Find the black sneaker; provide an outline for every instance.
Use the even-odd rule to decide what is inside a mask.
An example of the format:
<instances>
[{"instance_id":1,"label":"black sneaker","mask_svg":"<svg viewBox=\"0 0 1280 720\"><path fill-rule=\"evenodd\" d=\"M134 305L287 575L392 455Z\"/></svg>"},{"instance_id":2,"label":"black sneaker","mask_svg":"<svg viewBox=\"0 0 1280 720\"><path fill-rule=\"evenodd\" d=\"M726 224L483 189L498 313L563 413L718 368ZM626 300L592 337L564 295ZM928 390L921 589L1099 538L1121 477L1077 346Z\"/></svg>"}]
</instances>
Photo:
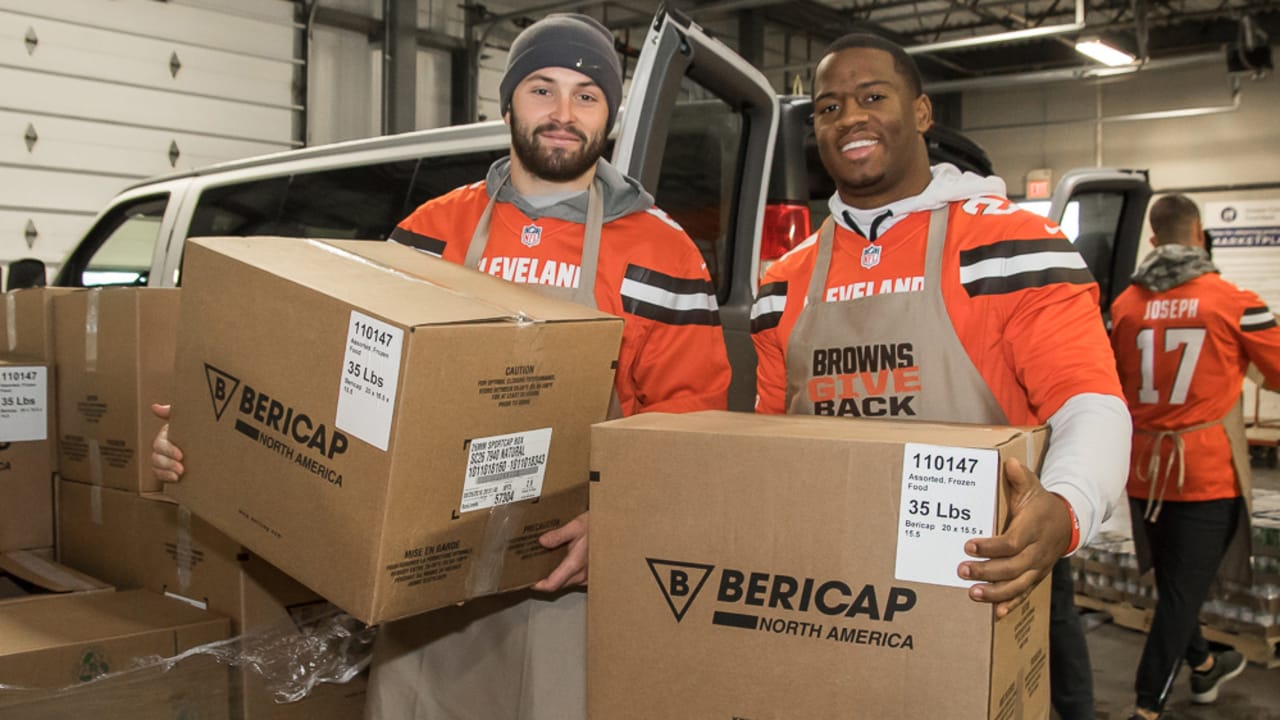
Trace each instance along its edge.
<instances>
[{"instance_id":1,"label":"black sneaker","mask_svg":"<svg viewBox=\"0 0 1280 720\"><path fill-rule=\"evenodd\" d=\"M1191 699L1193 703L1206 704L1214 702L1218 697L1220 686L1227 681L1238 676L1245 668L1246 662L1243 656L1236 651L1228 650L1214 655L1214 665L1208 671L1200 672L1193 671L1190 678L1191 692Z\"/></svg>"}]
</instances>

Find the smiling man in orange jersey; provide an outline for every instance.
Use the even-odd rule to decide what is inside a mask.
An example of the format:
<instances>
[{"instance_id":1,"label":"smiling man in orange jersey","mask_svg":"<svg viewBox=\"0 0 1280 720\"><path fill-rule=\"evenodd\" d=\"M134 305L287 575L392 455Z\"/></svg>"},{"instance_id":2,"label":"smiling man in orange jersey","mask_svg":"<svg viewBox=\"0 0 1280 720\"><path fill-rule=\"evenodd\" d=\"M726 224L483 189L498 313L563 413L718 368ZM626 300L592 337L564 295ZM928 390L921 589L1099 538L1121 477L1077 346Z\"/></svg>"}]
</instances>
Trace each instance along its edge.
<instances>
[{"instance_id":1,"label":"smiling man in orange jersey","mask_svg":"<svg viewBox=\"0 0 1280 720\"><path fill-rule=\"evenodd\" d=\"M625 324L615 385L618 412L625 415L649 411L678 412L725 408L730 374L713 287L701 255L684 231L654 204L651 195L600 158L622 94L620 68L609 31L585 15L552 15L530 26L514 41L500 89L502 111L511 129L511 156L492 165L485 181L462 187L424 204L400 224L390 239L470 267L623 317ZM570 720L585 717L584 593L564 589L587 581L586 544L587 514L542 537L545 546L570 545L567 560L533 589L547 594L484 599L388 627L399 649L378 648L370 692L372 717L390 717L394 708L415 707L421 719Z\"/></svg>"},{"instance_id":2,"label":"smiling man in orange jersey","mask_svg":"<svg viewBox=\"0 0 1280 720\"><path fill-rule=\"evenodd\" d=\"M484 181L458 188L419 207L394 230L390 240L623 318L625 322L615 381L615 414L725 409L730 375L714 289L698 249L680 227L654 205L651 196L601 157L623 93L621 71L610 32L589 16L558 13L527 27L512 44L500 90L502 113L511 130L511 154L492 165ZM587 513L540 537L544 547L569 546L565 561L529 592L485 598L384 626L377 640L369 690L368 717L401 720L571 720L585 717L585 595L572 587L587 582ZM181 454L162 433L156 440L153 465L158 478L174 482L182 472Z\"/></svg>"},{"instance_id":3,"label":"smiling man in orange jersey","mask_svg":"<svg viewBox=\"0 0 1280 720\"><path fill-rule=\"evenodd\" d=\"M820 155L838 190L830 200L831 216L818 232L769 268L752 311L752 330L759 361L757 411L1015 425L1048 423L1052 439L1040 478L1014 459L1005 465L1014 509L1008 529L998 537L969 540L964 549L977 560L960 564L958 576L978 582L969 591L974 600L994 603L1002 616L1052 569L1055 577L1051 661L1054 706L1065 719L1092 718L1092 688L1083 633L1073 609L1069 567L1061 558L1094 534L1121 493L1128 454L1129 421L1098 309L1099 291L1080 256L1056 227L1010 203L1001 180L963 173L947 163L930 167L923 134L932 124L931 105L914 62L899 46L876 36L858 34L839 39L824 52L815 72L813 121Z\"/></svg>"},{"instance_id":4,"label":"smiling man in orange jersey","mask_svg":"<svg viewBox=\"0 0 1280 720\"><path fill-rule=\"evenodd\" d=\"M1142 569L1154 567L1158 600L1136 676L1136 719L1158 718L1184 658L1191 667L1191 699L1198 704L1215 701L1221 684L1242 672L1246 662L1238 652L1211 653L1199 627L1199 612L1219 568L1226 577L1248 584L1251 579L1249 514L1250 472L1241 405L1243 379L1250 362L1259 368L1270 386L1280 386L1280 329L1273 314L1257 295L1223 280L1207 255L1198 207L1183 195L1168 195L1156 201L1149 212L1155 250L1142 261L1130 285L1114 302L1112 342L1122 383L1134 420L1132 463L1127 487L1135 540Z\"/></svg>"}]
</instances>

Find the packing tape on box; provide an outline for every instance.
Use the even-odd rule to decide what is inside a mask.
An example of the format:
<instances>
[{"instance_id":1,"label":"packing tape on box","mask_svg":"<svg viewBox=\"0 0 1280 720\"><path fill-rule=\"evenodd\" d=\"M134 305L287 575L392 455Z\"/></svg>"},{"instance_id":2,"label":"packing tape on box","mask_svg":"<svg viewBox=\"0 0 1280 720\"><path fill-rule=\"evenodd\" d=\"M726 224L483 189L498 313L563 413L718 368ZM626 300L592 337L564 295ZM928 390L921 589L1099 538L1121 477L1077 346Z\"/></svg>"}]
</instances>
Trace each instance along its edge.
<instances>
[{"instance_id":1,"label":"packing tape on box","mask_svg":"<svg viewBox=\"0 0 1280 720\"><path fill-rule=\"evenodd\" d=\"M103 524L103 488L99 485L94 485L90 487L90 519L92 523L99 526Z\"/></svg>"},{"instance_id":2,"label":"packing tape on box","mask_svg":"<svg viewBox=\"0 0 1280 720\"><path fill-rule=\"evenodd\" d=\"M90 478L90 483L95 486L100 487L103 483L102 459L99 441L95 438L91 438L87 441Z\"/></svg>"},{"instance_id":3,"label":"packing tape on box","mask_svg":"<svg viewBox=\"0 0 1280 720\"><path fill-rule=\"evenodd\" d=\"M486 304L500 312L503 316L508 316L521 326L541 322L528 316L522 311L516 310L463 293L394 267L333 246L323 241L313 239L305 241L317 248L346 259L408 281L430 286L462 297L466 297L469 301Z\"/></svg>"},{"instance_id":4,"label":"packing tape on box","mask_svg":"<svg viewBox=\"0 0 1280 720\"><path fill-rule=\"evenodd\" d=\"M175 553L176 571L179 592L184 595L188 593L192 579L194 561L192 535L192 514L186 506L179 505L177 515L178 521Z\"/></svg>"},{"instance_id":5,"label":"packing tape on box","mask_svg":"<svg viewBox=\"0 0 1280 720\"><path fill-rule=\"evenodd\" d=\"M498 591L500 584L507 548L513 535L523 527L523 521L528 505L522 502L497 506L490 509L484 536L473 558L468 574L466 585L466 594L468 598L492 594Z\"/></svg>"},{"instance_id":6,"label":"packing tape on box","mask_svg":"<svg viewBox=\"0 0 1280 720\"><path fill-rule=\"evenodd\" d=\"M7 351L12 352L16 349L17 343L17 320L16 297L13 292L5 293L6 303Z\"/></svg>"},{"instance_id":7,"label":"packing tape on box","mask_svg":"<svg viewBox=\"0 0 1280 720\"><path fill-rule=\"evenodd\" d=\"M86 300L85 331L85 372L95 372L98 359L99 299L102 292L101 288L94 288L88 292Z\"/></svg>"}]
</instances>

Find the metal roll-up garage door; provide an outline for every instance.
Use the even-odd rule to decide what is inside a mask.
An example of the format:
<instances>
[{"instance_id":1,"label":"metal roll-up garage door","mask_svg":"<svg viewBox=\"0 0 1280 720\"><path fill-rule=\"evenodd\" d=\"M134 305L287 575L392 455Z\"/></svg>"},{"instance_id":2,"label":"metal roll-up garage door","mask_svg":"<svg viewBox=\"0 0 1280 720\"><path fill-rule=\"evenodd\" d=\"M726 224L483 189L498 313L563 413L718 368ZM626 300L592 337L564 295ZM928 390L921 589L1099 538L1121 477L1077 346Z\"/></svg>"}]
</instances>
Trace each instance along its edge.
<instances>
[{"instance_id":1,"label":"metal roll-up garage door","mask_svg":"<svg viewBox=\"0 0 1280 720\"><path fill-rule=\"evenodd\" d=\"M166 3L149 0L0 0L0 189L0 262L29 256L43 260L53 271L109 199L120 189L146 177L297 146L299 105L295 104L295 78L305 72L298 48L295 4L281 0L172 0Z\"/></svg>"}]
</instances>

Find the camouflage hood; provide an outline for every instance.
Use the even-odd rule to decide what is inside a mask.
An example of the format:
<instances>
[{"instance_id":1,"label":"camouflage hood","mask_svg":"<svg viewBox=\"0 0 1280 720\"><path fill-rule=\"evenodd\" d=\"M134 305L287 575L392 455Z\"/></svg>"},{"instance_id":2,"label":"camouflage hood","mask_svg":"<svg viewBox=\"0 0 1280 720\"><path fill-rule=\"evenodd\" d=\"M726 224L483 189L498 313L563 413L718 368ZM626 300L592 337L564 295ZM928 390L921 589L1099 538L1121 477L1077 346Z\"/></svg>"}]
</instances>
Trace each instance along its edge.
<instances>
[{"instance_id":1,"label":"camouflage hood","mask_svg":"<svg viewBox=\"0 0 1280 720\"><path fill-rule=\"evenodd\" d=\"M1219 272L1210 260L1206 251L1202 248L1176 244L1160 245L1144 259L1132 277L1132 281L1154 292L1161 292L1179 286L1204 274Z\"/></svg>"}]
</instances>

